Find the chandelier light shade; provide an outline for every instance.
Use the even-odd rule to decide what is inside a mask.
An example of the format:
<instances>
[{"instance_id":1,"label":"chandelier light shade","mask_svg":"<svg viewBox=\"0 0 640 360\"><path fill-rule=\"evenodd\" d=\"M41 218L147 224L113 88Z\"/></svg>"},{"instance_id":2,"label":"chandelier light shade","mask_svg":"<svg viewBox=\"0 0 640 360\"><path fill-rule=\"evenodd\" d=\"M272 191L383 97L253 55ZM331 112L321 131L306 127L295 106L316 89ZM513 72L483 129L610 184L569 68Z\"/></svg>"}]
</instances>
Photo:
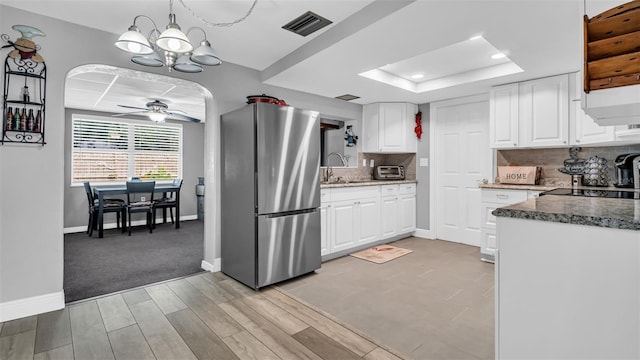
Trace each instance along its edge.
<instances>
[{"instance_id":1,"label":"chandelier light shade","mask_svg":"<svg viewBox=\"0 0 640 360\"><path fill-rule=\"evenodd\" d=\"M173 67L174 69L182 72L191 73L198 73L204 70L201 66L195 63L191 60L187 54L178 57Z\"/></svg>"},{"instance_id":2,"label":"chandelier light shade","mask_svg":"<svg viewBox=\"0 0 640 360\"><path fill-rule=\"evenodd\" d=\"M189 41L187 37L181 30L175 21L175 14L169 14L170 23L167 26L165 31L162 32L156 42L156 45L163 50L180 54L192 51L194 47Z\"/></svg>"},{"instance_id":3,"label":"chandelier light shade","mask_svg":"<svg viewBox=\"0 0 640 360\"><path fill-rule=\"evenodd\" d=\"M203 65L213 66L220 65L222 62L214 50L209 42L205 39L200 44L199 48L196 48L190 58L194 62Z\"/></svg>"},{"instance_id":4,"label":"chandelier light shade","mask_svg":"<svg viewBox=\"0 0 640 360\"><path fill-rule=\"evenodd\" d=\"M192 27L185 34L177 23L172 6L174 0L170 0L169 23L161 33L152 18L144 15L137 15L128 30L120 36L114 45L122 50L133 54L131 61L140 65L154 67L166 66L170 71L174 70L189 73L198 73L204 71L201 65L210 66L222 65L222 61L218 56L207 39L207 33L200 27ZM141 17L147 19L154 25L146 38L143 34L136 24L136 20ZM187 36L194 30L200 30L205 37L194 50L194 45Z\"/></svg>"},{"instance_id":5,"label":"chandelier light shade","mask_svg":"<svg viewBox=\"0 0 640 360\"><path fill-rule=\"evenodd\" d=\"M129 27L128 31L121 35L115 45L122 50L132 53L137 54L150 54L154 51L149 42L141 33L138 27L135 24Z\"/></svg>"},{"instance_id":6,"label":"chandelier light shade","mask_svg":"<svg viewBox=\"0 0 640 360\"><path fill-rule=\"evenodd\" d=\"M157 52L153 51L151 54L137 55L133 56L130 61L140 65L152 67L161 67L165 65L164 62Z\"/></svg>"}]
</instances>

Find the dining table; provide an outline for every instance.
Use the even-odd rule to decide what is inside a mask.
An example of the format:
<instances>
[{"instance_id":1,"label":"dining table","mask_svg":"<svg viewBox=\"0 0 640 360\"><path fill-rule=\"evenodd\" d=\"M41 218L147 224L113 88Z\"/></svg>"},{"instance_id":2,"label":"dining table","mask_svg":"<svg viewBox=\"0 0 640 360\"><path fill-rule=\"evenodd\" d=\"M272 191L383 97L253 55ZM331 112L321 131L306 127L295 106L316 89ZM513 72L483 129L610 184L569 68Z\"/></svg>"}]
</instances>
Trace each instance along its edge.
<instances>
[{"instance_id":1,"label":"dining table","mask_svg":"<svg viewBox=\"0 0 640 360\"><path fill-rule=\"evenodd\" d=\"M103 218L104 210L104 200L106 196L127 194L127 189L126 185L120 185L116 186L107 186L95 187L93 188L94 194L94 198L98 200L98 234L99 238L103 238L104 222ZM167 193L174 192L176 201L176 210L175 227L176 229L180 228L180 185L175 185L171 183L165 184L160 184L156 183L154 190L154 193L163 193L163 197L165 197ZM163 209L163 216L166 222L166 209Z\"/></svg>"}]
</instances>

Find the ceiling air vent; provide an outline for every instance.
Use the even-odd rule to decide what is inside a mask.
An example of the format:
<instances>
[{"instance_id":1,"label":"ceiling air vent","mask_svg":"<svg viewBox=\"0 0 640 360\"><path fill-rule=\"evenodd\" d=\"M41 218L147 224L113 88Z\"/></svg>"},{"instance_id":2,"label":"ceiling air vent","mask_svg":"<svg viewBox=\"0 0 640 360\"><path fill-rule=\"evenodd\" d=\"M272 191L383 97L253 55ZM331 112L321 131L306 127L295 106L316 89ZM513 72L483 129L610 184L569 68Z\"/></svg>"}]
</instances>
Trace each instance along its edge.
<instances>
[{"instance_id":1,"label":"ceiling air vent","mask_svg":"<svg viewBox=\"0 0 640 360\"><path fill-rule=\"evenodd\" d=\"M332 23L333 22L320 16L308 10L307 12L283 26L282 28L293 32L297 34L302 36L306 36Z\"/></svg>"},{"instance_id":2,"label":"ceiling air vent","mask_svg":"<svg viewBox=\"0 0 640 360\"><path fill-rule=\"evenodd\" d=\"M343 95L335 97L337 99L348 101L349 101L360 98L361 97L349 94L344 94L346 95Z\"/></svg>"}]
</instances>

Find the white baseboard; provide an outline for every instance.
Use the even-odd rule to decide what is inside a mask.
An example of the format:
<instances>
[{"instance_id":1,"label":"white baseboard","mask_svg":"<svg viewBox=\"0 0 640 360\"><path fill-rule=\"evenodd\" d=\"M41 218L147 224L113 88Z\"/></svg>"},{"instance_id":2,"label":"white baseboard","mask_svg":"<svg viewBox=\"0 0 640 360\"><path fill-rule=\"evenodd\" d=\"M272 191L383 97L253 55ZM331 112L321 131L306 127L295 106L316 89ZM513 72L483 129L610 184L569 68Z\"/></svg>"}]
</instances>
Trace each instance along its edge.
<instances>
[{"instance_id":1,"label":"white baseboard","mask_svg":"<svg viewBox=\"0 0 640 360\"><path fill-rule=\"evenodd\" d=\"M64 293L64 291L53 293L37 296L0 303L0 322L4 322L16 319L39 314L61 309L65 308Z\"/></svg>"},{"instance_id":2,"label":"white baseboard","mask_svg":"<svg viewBox=\"0 0 640 360\"><path fill-rule=\"evenodd\" d=\"M428 239L432 239L434 238L433 233L431 230L425 229L416 229L413 234L413 236Z\"/></svg>"},{"instance_id":3,"label":"white baseboard","mask_svg":"<svg viewBox=\"0 0 640 360\"><path fill-rule=\"evenodd\" d=\"M64 228L63 233L66 234L71 233L86 232L88 226L78 226L74 227L68 227ZM180 219L182 221L196 220L198 215L187 215L185 216L181 216ZM139 226L146 225L146 220L137 220L132 222L132 226ZM117 223L104 223L104 229L112 229L117 228ZM156 223L158 224L162 222L162 217L156 219Z\"/></svg>"},{"instance_id":4,"label":"white baseboard","mask_svg":"<svg viewBox=\"0 0 640 360\"><path fill-rule=\"evenodd\" d=\"M201 268L204 270L211 272L217 272L221 271L221 258L215 258L213 264L212 264L204 260L202 260L201 264Z\"/></svg>"}]
</instances>

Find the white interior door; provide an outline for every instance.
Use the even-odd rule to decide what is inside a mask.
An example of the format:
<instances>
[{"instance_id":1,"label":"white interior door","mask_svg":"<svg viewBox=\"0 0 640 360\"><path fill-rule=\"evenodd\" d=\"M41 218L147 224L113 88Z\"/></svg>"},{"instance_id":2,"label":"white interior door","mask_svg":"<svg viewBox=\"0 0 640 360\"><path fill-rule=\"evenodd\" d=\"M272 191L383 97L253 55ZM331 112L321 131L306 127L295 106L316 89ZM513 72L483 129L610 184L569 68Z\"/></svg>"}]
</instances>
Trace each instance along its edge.
<instances>
[{"instance_id":1,"label":"white interior door","mask_svg":"<svg viewBox=\"0 0 640 360\"><path fill-rule=\"evenodd\" d=\"M435 208L436 234L437 238L476 246L480 246L481 228L481 202L479 185L483 178L490 178L493 155L489 145L489 102L484 97L469 99L469 102L451 101L432 104L432 120L435 125L435 153L433 157L436 180Z\"/></svg>"}]
</instances>

